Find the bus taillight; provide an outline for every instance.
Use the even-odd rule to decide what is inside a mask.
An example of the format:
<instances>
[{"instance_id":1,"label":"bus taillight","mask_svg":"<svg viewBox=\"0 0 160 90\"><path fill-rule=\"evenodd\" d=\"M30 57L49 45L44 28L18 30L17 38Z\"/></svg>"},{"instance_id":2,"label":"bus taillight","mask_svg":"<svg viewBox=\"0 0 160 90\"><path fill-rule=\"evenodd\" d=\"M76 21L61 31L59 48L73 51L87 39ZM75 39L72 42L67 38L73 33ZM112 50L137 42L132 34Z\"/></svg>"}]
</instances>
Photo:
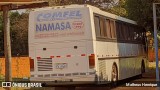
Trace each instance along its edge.
<instances>
[{"instance_id":1,"label":"bus taillight","mask_svg":"<svg viewBox=\"0 0 160 90\"><path fill-rule=\"evenodd\" d=\"M34 59L31 59L30 57L30 71L34 71Z\"/></svg>"},{"instance_id":2,"label":"bus taillight","mask_svg":"<svg viewBox=\"0 0 160 90\"><path fill-rule=\"evenodd\" d=\"M41 57L37 57L37 59L41 59Z\"/></svg>"},{"instance_id":3,"label":"bus taillight","mask_svg":"<svg viewBox=\"0 0 160 90\"><path fill-rule=\"evenodd\" d=\"M95 55L93 54L92 53L89 57L89 68L91 69L95 68Z\"/></svg>"}]
</instances>

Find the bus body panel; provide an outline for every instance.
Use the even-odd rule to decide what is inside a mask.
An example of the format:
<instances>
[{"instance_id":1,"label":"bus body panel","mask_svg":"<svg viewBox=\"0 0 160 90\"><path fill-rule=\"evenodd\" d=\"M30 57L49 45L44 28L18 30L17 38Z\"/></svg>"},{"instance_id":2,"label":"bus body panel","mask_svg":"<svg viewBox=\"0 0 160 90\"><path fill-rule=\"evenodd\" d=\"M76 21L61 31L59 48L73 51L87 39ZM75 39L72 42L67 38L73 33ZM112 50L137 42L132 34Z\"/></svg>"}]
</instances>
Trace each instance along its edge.
<instances>
[{"instance_id":1,"label":"bus body panel","mask_svg":"<svg viewBox=\"0 0 160 90\"><path fill-rule=\"evenodd\" d=\"M30 18L29 23L30 21L29 30L29 55L33 60L34 58L34 71L31 72L31 80L47 80L52 81L60 79L72 79L72 81L80 80L81 81L94 81L95 79L95 70L89 68L89 56L94 53L91 28L89 8L85 7L87 8L78 8L74 9L70 8L52 9L40 11L34 11L30 13ZM56 12L56 15L63 13L63 18L58 18L61 16L53 18L49 15L54 15ZM64 25L65 22L66 28L63 30L59 30L59 28L63 29ZM64 15L68 16L66 15L70 14L70 17L64 17ZM43 77L43 79L40 78ZM78 14L77 16L75 15ZM85 78L87 77L88 79Z\"/></svg>"},{"instance_id":2,"label":"bus body panel","mask_svg":"<svg viewBox=\"0 0 160 90\"><path fill-rule=\"evenodd\" d=\"M146 69L148 64L146 63L148 62L147 59L145 50L145 46L144 44L140 44L128 43L127 42L121 43L117 40L104 40L103 38L99 40L96 38L100 38L98 37L96 37L95 26L95 24L93 23L91 23L93 27L92 31L95 36L93 40L95 40L94 43L94 50L97 56L96 64L96 68L97 74L99 77L98 81L100 82L103 81L111 81L111 77L112 67L114 63L116 63L118 68L118 80L121 80L138 75L142 73L141 70L142 59L143 60L144 60ZM106 18L116 20L122 21L126 21L128 23L137 25L135 24L137 23L114 15L113 14L109 14L100 10L97 10L92 8L90 11L92 11L91 14L92 17L94 17L94 14L101 16L99 17L106 16ZM91 21L93 20L94 22L94 18L92 18Z\"/></svg>"},{"instance_id":3,"label":"bus body panel","mask_svg":"<svg viewBox=\"0 0 160 90\"><path fill-rule=\"evenodd\" d=\"M29 38L33 38L29 40L29 43L35 43L54 42L59 41L57 42L63 41L72 40L92 39L92 34L89 33L91 33L90 21L89 10L86 6L86 8L78 8L74 9L66 8L68 9L62 8L60 9L62 10L56 9L52 9L40 11L35 11L31 12L29 18L30 16L29 22L30 26L29 27ZM73 16L64 17L64 16L65 13L69 14L70 11L70 14L73 14ZM77 15L76 17L76 14L79 14L79 16ZM44 19L41 17L45 17ZM61 14L60 15L60 16L57 15ZM47 17L48 14L48 19Z\"/></svg>"},{"instance_id":4,"label":"bus body panel","mask_svg":"<svg viewBox=\"0 0 160 90\"><path fill-rule=\"evenodd\" d=\"M119 76L119 80L120 80L131 77L135 76L139 74L141 74L141 64L142 60L144 60L146 65L147 65L145 57L144 45L138 44L121 43L120 43L118 44L119 48L119 54L121 58L120 57L119 64L120 65L119 68L120 69Z\"/></svg>"}]
</instances>

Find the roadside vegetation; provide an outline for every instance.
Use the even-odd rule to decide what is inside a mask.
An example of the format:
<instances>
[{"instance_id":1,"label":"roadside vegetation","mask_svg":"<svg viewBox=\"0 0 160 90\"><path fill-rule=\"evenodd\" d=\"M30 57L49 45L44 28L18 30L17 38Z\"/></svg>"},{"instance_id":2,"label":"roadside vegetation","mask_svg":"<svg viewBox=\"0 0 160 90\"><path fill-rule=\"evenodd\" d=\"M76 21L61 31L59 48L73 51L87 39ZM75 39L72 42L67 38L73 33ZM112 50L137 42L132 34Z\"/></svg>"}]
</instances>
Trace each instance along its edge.
<instances>
[{"instance_id":1,"label":"roadside vegetation","mask_svg":"<svg viewBox=\"0 0 160 90\"><path fill-rule=\"evenodd\" d=\"M156 69L156 62L149 62L149 66L148 64L149 69L154 70ZM160 68L160 62L159 64L159 70Z\"/></svg>"}]
</instances>

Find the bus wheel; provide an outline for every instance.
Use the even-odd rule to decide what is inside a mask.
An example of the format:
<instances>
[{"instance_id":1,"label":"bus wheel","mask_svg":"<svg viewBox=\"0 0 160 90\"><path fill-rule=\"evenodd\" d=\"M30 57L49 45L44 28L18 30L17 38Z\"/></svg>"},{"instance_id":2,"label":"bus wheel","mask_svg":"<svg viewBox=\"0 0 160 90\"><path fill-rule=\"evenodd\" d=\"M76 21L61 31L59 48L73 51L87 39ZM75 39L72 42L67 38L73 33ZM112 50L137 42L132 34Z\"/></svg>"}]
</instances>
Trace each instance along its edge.
<instances>
[{"instance_id":1,"label":"bus wheel","mask_svg":"<svg viewBox=\"0 0 160 90\"><path fill-rule=\"evenodd\" d=\"M145 73L145 67L144 60L142 60L141 64L141 75L140 73L139 78L142 78L143 75L142 74Z\"/></svg>"},{"instance_id":2,"label":"bus wheel","mask_svg":"<svg viewBox=\"0 0 160 90\"><path fill-rule=\"evenodd\" d=\"M142 74L145 73L145 67L144 60L142 60L141 67L141 72Z\"/></svg>"},{"instance_id":3,"label":"bus wheel","mask_svg":"<svg viewBox=\"0 0 160 90\"><path fill-rule=\"evenodd\" d=\"M117 65L114 63L112 67L111 77L111 81L113 82L111 82L112 86L117 86L118 78L118 72Z\"/></svg>"}]
</instances>

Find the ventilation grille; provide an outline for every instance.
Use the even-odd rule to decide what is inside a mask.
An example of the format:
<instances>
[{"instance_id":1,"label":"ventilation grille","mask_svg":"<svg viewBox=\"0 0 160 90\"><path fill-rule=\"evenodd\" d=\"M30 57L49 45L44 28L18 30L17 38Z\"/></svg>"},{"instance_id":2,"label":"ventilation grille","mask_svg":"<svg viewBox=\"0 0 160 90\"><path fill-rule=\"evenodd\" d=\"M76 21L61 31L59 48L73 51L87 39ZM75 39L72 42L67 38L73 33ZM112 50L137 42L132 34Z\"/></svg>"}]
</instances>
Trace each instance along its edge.
<instances>
[{"instance_id":1,"label":"ventilation grille","mask_svg":"<svg viewBox=\"0 0 160 90\"><path fill-rule=\"evenodd\" d=\"M37 60L38 66L38 71L52 71L53 70L52 63L52 59L50 58L42 58Z\"/></svg>"},{"instance_id":2,"label":"ventilation grille","mask_svg":"<svg viewBox=\"0 0 160 90\"><path fill-rule=\"evenodd\" d=\"M105 60L99 60L99 77L100 81L103 81L108 79L106 72L106 64Z\"/></svg>"}]
</instances>

